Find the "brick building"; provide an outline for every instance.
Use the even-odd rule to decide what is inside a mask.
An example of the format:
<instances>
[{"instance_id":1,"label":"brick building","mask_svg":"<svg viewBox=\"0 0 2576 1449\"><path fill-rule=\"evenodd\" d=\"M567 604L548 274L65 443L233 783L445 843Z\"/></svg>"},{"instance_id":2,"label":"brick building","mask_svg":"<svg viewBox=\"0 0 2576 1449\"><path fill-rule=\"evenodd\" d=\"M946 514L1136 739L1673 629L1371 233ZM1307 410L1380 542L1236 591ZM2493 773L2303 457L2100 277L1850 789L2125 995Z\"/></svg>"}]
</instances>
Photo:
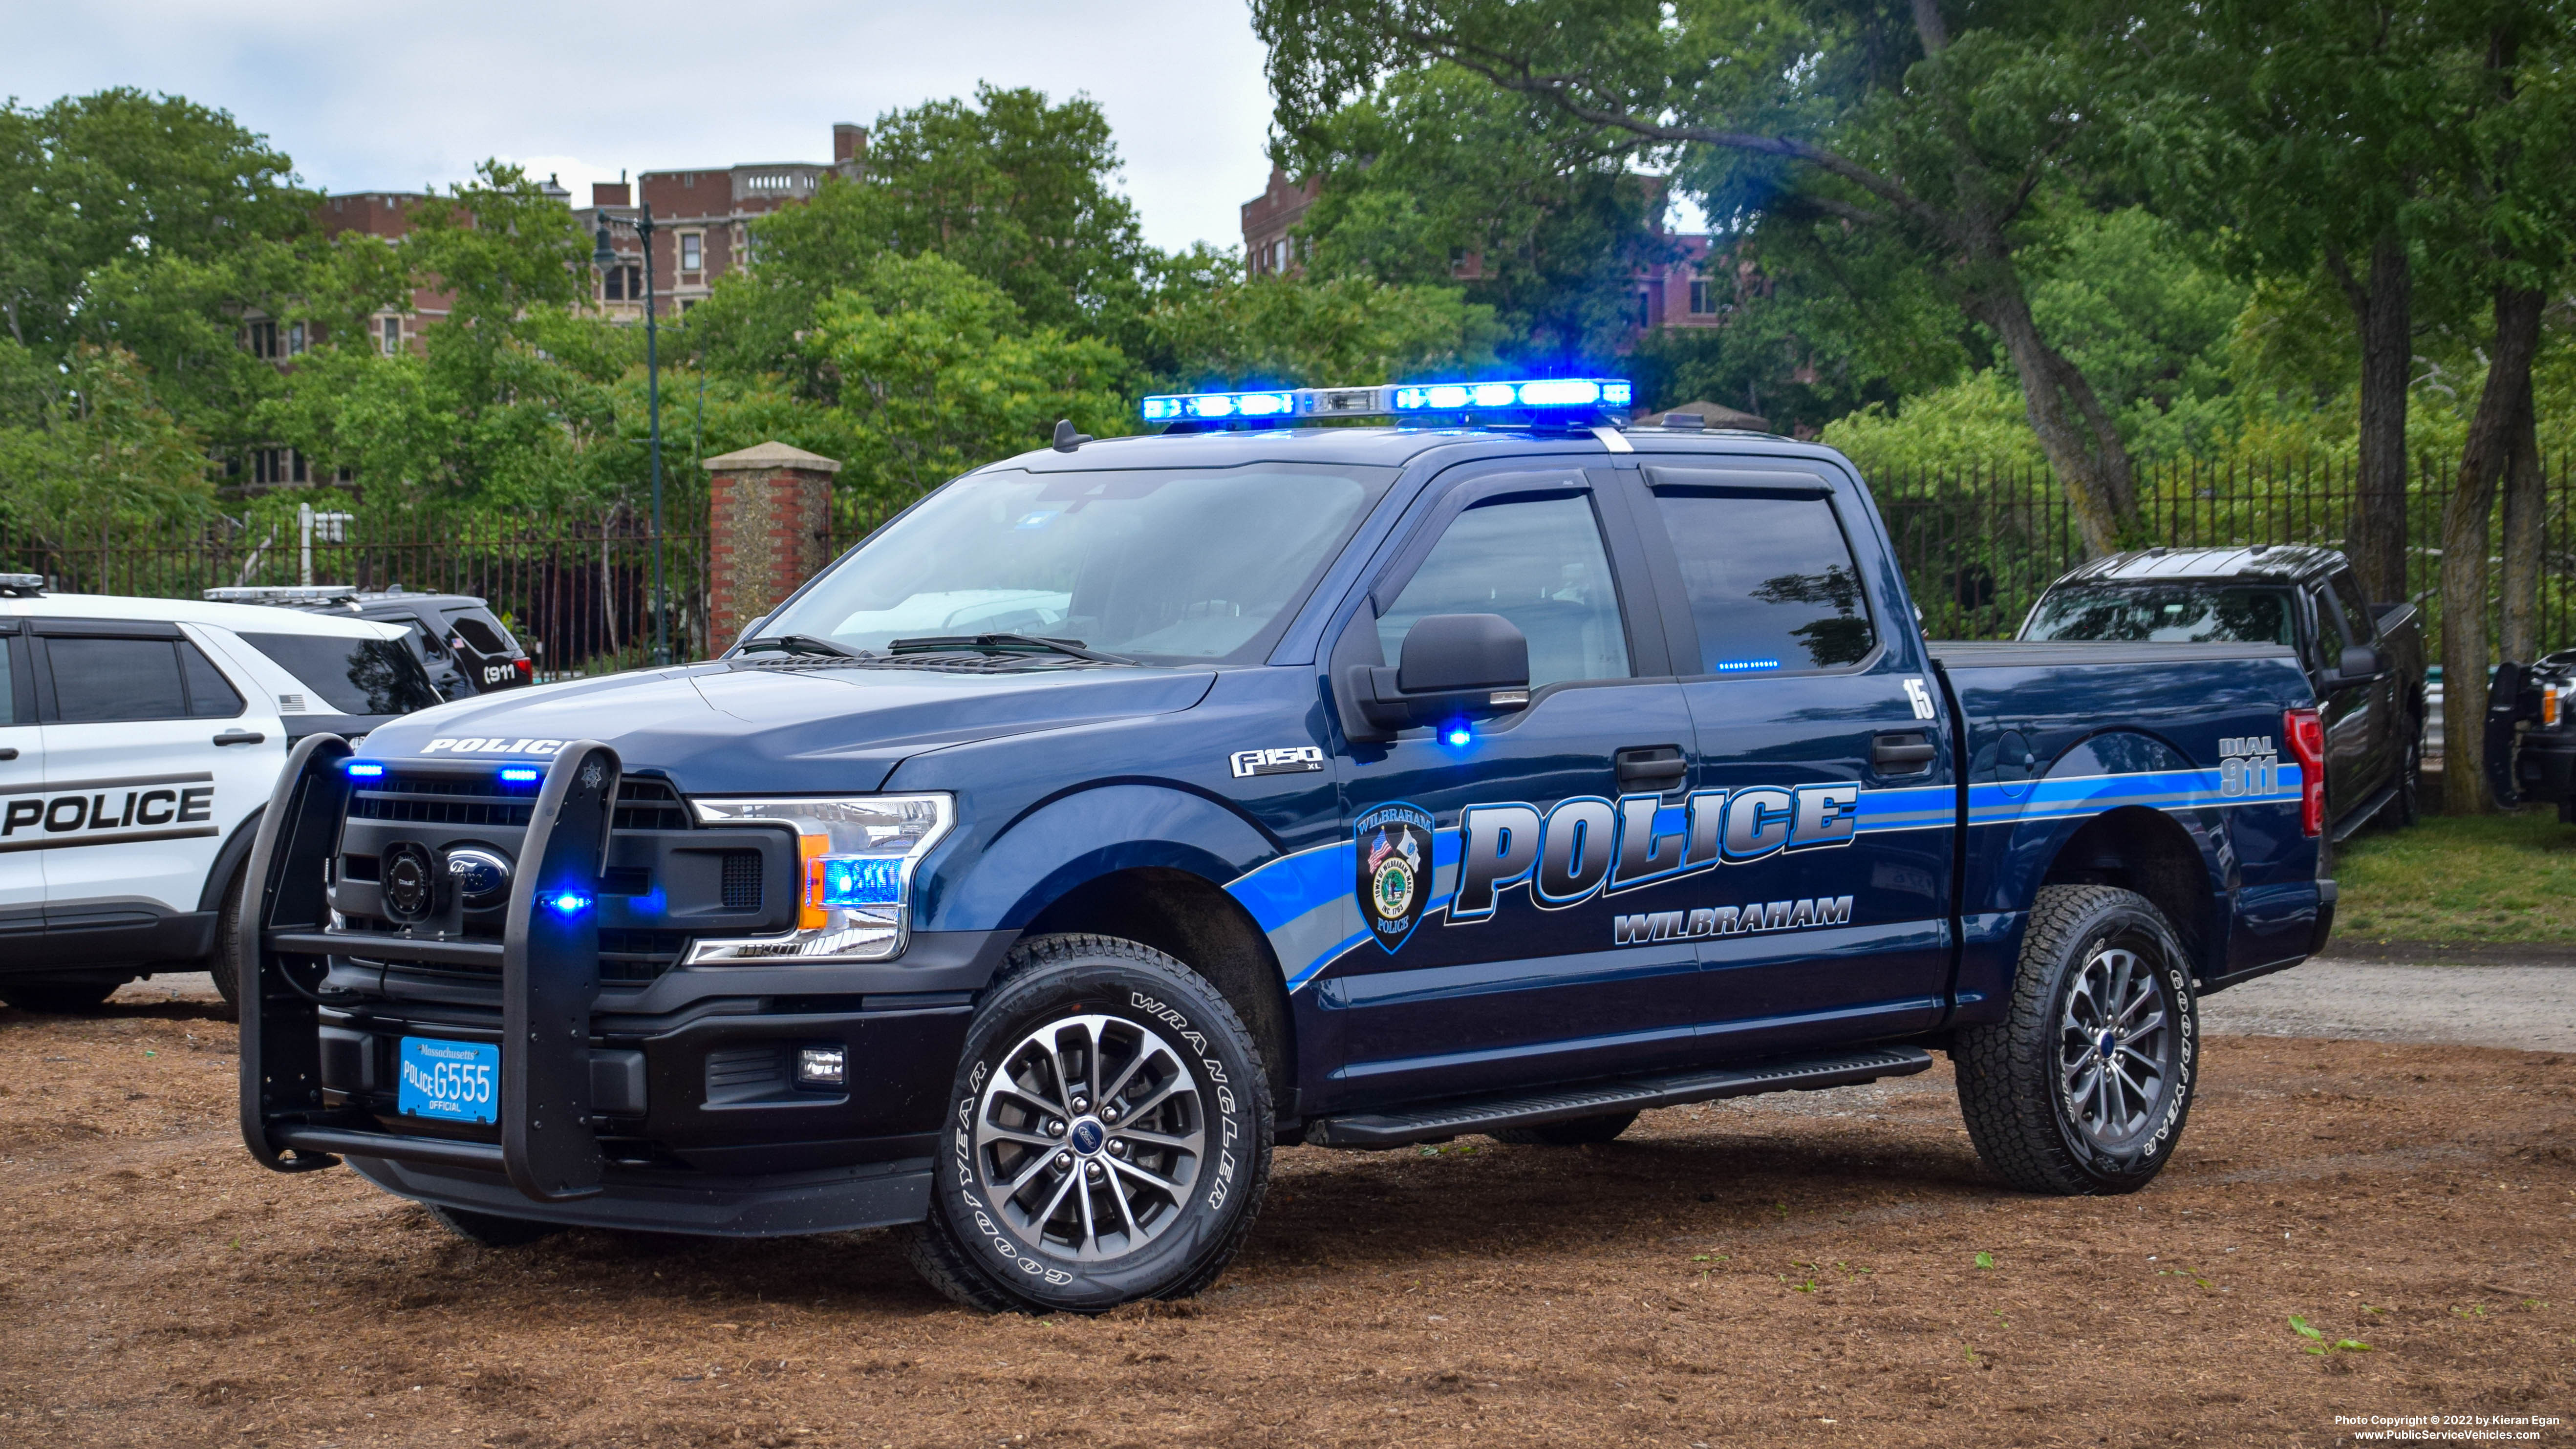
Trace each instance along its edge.
<instances>
[{"instance_id":1,"label":"brick building","mask_svg":"<svg viewBox=\"0 0 2576 1449\"><path fill-rule=\"evenodd\" d=\"M656 225L653 262L660 315L671 317L706 297L717 278L749 261L749 223L756 217L811 198L828 176L856 180L864 169L868 133L859 125L844 123L833 125L831 162L747 163L721 168L643 172L635 182L595 183L590 206L574 213L585 232L595 232L602 214L609 217L611 245L621 260L597 280L599 302L613 317L641 319L645 293L640 235L630 224L639 203L650 208Z\"/></svg>"}]
</instances>

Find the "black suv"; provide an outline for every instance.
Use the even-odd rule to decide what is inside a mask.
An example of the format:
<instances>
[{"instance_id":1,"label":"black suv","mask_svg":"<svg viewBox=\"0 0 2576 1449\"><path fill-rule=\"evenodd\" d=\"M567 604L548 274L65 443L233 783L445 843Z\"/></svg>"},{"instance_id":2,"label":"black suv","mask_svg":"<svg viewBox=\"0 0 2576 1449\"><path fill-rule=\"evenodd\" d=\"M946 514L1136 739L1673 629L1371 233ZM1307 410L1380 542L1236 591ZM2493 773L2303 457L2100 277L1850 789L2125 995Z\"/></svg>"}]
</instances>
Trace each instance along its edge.
<instances>
[{"instance_id":1,"label":"black suv","mask_svg":"<svg viewBox=\"0 0 2576 1449\"><path fill-rule=\"evenodd\" d=\"M361 618L407 626L413 645L442 699L450 701L527 685L533 681L533 661L507 627L490 610L484 598L455 594L406 592L397 583L382 592L361 592L342 586L270 586L208 589L203 596L210 602L265 604L319 611L344 612Z\"/></svg>"}]
</instances>

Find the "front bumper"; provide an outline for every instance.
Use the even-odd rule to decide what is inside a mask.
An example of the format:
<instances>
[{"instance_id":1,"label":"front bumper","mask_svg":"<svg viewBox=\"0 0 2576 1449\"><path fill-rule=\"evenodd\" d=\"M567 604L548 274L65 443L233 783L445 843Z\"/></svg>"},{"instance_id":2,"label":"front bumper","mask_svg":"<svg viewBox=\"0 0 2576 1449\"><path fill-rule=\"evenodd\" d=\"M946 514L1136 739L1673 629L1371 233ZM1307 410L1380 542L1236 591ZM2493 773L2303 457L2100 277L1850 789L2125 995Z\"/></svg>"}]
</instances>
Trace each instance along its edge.
<instances>
[{"instance_id":1,"label":"front bumper","mask_svg":"<svg viewBox=\"0 0 2576 1449\"><path fill-rule=\"evenodd\" d=\"M538 904L564 893L598 894L620 769L601 745L570 746L545 774L518 853L523 872L499 943L364 936L367 965L350 962L350 933L331 931L325 872L347 812L346 744L327 736L299 745L266 815L250 867L256 909L245 912L241 1123L247 1145L264 1164L283 1172L330 1166L345 1157L369 1180L419 1200L526 1219L728 1236L828 1231L917 1220L925 1210L929 1163L971 1010L970 994L1011 933L916 937L917 959L856 967L684 968L603 996L598 912L566 915ZM494 1044L501 1049L495 1123L435 1122L399 1113L399 1042L407 1036ZM794 1066L803 1047L841 1047L849 1080L833 1087L799 1085Z\"/></svg>"}]
</instances>

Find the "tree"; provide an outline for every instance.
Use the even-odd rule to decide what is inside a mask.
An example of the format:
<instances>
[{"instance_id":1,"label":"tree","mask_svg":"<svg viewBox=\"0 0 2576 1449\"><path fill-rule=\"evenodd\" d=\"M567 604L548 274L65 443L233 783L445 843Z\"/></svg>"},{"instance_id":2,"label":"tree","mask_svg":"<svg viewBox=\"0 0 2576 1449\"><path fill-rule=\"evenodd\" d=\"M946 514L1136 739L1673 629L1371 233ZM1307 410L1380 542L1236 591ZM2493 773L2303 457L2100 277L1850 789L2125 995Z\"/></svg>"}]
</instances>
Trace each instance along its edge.
<instances>
[{"instance_id":1,"label":"tree","mask_svg":"<svg viewBox=\"0 0 2576 1449\"><path fill-rule=\"evenodd\" d=\"M1270 48L1269 77L1291 130L1370 92L1390 72L1437 63L1458 65L1505 89L1543 101L1568 125L1618 131L1683 157L1713 214L1815 217L1889 235L1967 316L1994 333L2019 378L2027 413L2092 550L2112 550L2133 522L2136 495L2129 456L2112 415L2078 367L2050 342L2032 312L2022 255L2040 226L2033 200L2081 178L2085 163L2117 164L2120 118L2158 85L2157 58L2134 45L2124 10L2074 3L1955 10L1970 22L1956 29L1938 0L1915 0L1907 13L1863 0L1819 0L1803 5L1724 0L1564 0L1541 6L1502 0L1254 0L1255 28Z\"/></svg>"},{"instance_id":2,"label":"tree","mask_svg":"<svg viewBox=\"0 0 2576 1449\"><path fill-rule=\"evenodd\" d=\"M97 586L104 587L113 545L129 527L199 522L213 515L213 496L202 441L158 404L146 371L130 353L84 344L76 348L68 371L29 419L22 400L16 425L0 425L0 509L39 539L69 573L84 561L76 554L97 550Z\"/></svg>"},{"instance_id":3,"label":"tree","mask_svg":"<svg viewBox=\"0 0 2576 1449\"><path fill-rule=\"evenodd\" d=\"M1099 437L1126 431L1129 362L1116 348L1096 338L1071 337L1053 326L1028 327L1015 302L996 285L944 256L889 257L871 269L862 285L840 289L820 307L814 344L838 378L838 410L848 422L856 466L882 500L899 505L975 465L1038 445L1060 417Z\"/></svg>"},{"instance_id":4,"label":"tree","mask_svg":"<svg viewBox=\"0 0 2576 1449\"><path fill-rule=\"evenodd\" d=\"M2521 499L2506 514L2529 538L2508 540L2508 646L2535 644L2539 467L2533 373L2549 291L2576 261L2576 206L2564 182L2576 161L2576 102L2567 73L2575 57L2576 13L2552 0L2493 0L2453 11L2449 52L2474 101L2444 137L2455 152L2437 223L2452 244L2442 250L2461 281L2488 292L2493 322L2487 369L2444 517L2442 570L2445 761L2444 809L2450 814L2482 813L2494 807L2485 777L2484 721L2488 703L2489 638L2486 627L2491 518L2500 481Z\"/></svg>"},{"instance_id":5,"label":"tree","mask_svg":"<svg viewBox=\"0 0 2576 1449\"><path fill-rule=\"evenodd\" d=\"M1144 366L1162 385L1180 389L1276 385L1365 385L1444 373L1456 376L1492 365L1500 330L1490 306L1469 302L1456 286L1386 285L1357 276L1306 280L1272 275L1247 281L1231 255L1208 254L1192 283L1166 285L1145 323Z\"/></svg>"},{"instance_id":6,"label":"tree","mask_svg":"<svg viewBox=\"0 0 2576 1449\"><path fill-rule=\"evenodd\" d=\"M1638 176L1626 164L1640 143L1620 133L1529 124L1532 104L1457 66L1436 65L1387 75L1371 92L1326 115L1293 123L1278 150L1290 172L1323 178L1318 199L1300 224L1307 276L1364 279L1391 285L1464 287L1468 297L1491 308L1521 369L1599 371L1639 327L1635 274L1678 255L1654 224L1662 208L1661 179Z\"/></svg>"},{"instance_id":7,"label":"tree","mask_svg":"<svg viewBox=\"0 0 2576 1449\"><path fill-rule=\"evenodd\" d=\"M983 86L973 101L941 100L878 117L865 173L857 182L830 178L806 204L783 208L752 223L757 266L724 278L691 317L691 335L711 366L743 376L795 367L791 383L806 397L830 396L830 380L811 370L821 358L795 341L814 324L818 304L840 287L859 285L882 256L941 255L1001 291L1030 324L1135 346L1149 299L1153 252L1141 241L1132 207L1114 188L1119 162L1107 123L1096 104L1080 95L1058 106L1037 91Z\"/></svg>"},{"instance_id":8,"label":"tree","mask_svg":"<svg viewBox=\"0 0 2576 1449\"><path fill-rule=\"evenodd\" d=\"M2350 310L2360 363L2357 514L2345 548L2369 597L2395 600L2407 594L2407 412L2418 319L2414 284L2430 192L2440 186L2441 134L2457 120L2459 98L2438 58L2448 53L2443 5L2424 0L2223 0L2209 7L2167 9L2158 40L2192 56L2213 123L2175 128L2183 149L2198 152L2170 169L2169 201L2199 214L2240 276L2304 276L2321 270Z\"/></svg>"},{"instance_id":9,"label":"tree","mask_svg":"<svg viewBox=\"0 0 2576 1449\"><path fill-rule=\"evenodd\" d=\"M155 404L220 447L244 444L247 411L276 388L275 368L238 346L242 313L250 307L285 316L313 244L310 212L316 196L296 185L288 159L222 112L178 98L118 88L33 108L0 105L0 321L10 339L55 368L67 367L84 344L127 354L152 375Z\"/></svg>"}]
</instances>

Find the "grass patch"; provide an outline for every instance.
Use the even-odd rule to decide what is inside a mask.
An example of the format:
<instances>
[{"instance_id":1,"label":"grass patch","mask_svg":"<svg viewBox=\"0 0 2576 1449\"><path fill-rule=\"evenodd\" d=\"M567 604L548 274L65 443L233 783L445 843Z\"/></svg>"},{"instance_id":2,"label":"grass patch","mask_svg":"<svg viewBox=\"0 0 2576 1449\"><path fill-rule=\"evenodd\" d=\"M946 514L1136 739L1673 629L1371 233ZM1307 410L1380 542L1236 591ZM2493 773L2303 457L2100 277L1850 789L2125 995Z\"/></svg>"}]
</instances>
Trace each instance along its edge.
<instances>
[{"instance_id":1,"label":"grass patch","mask_svg":"<svg viewBox=\"0 0 2576 1449\"><path fill-rule=\"evenodd\" d=\"M2342 939L2576 944L2576 828L2559 824L2554 809L2542 808L2494 817L2428 817L2408 831L2367 829L2340 846L2333 870L2341 891L2335 935Z\"/></svg>"}]
</instances>

